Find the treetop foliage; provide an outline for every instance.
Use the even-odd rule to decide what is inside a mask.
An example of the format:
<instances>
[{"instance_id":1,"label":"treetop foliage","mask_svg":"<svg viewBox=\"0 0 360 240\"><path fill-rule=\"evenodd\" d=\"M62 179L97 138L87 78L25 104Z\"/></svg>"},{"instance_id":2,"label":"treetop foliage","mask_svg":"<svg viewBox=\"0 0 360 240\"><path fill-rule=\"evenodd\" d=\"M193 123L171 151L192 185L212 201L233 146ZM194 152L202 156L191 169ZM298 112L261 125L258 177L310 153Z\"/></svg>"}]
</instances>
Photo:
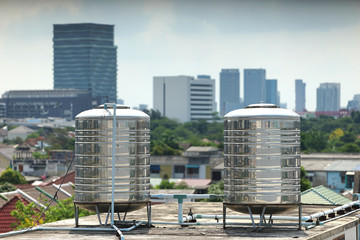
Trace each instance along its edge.
<instances>
[{"instance_id":1,"label":"treetop foliage","mask_svg":"<svg viewBox=\"0 0 360 240\"><path fill-rule=\"evenodd\" d=\"M12 170L11 168L7 168L6 170L1 173L0 178L0 184L5 184L7 181L7 183L16 184L25 184L27 183L25 179L20 173L20 172Z\"/></svg>"},{"instance_id":2,"label":"treetop foliage","mask_svg":"<svg viewBox=\"0 0 360 240\"><path fill-rule=\"evenodd\" d=\"M354 153L360 152L360 112L352 112L350 117L335 118L328 116L320 116L319 118L301 119L301 148L302 152L307 153L313 152Z\"/></svg>"}]
</instances>

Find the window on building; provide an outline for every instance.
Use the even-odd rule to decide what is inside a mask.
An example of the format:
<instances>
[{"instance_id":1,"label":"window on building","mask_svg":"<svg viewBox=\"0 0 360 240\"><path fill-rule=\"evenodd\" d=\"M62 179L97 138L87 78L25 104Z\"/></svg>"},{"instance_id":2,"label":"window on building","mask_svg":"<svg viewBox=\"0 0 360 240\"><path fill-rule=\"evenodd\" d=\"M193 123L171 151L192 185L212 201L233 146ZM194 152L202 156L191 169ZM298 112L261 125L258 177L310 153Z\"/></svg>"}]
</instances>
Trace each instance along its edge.
<instances>
[{"instance_id":1,"label":"window on building","mask_svg":"<svg viewBox=\"0 0 360 240\"><path fill-rule=\"evenodd\" d=\"M346 181L345 177L345 175L346 177L345 172L342 172L340 173L341 183L345 183L345 179Z\"/></svg>"},{"instance_id":2,"label":"window on building","mask_svg":"<svg viewBox=\"0 0 360 240\"><path fill-rule=\"evenodd\" d=\"M184 178L185 176L185 166L183 165L175 165L174 168L174 178Z\"/></svg>"},{"instance_id":3,"label":"window on building","mask_svg":"<svg viewBox=\"0 0 360 240\"><path fill-rule=\"evenodd\" d=\"M159 178L160 176L160 165L150 165L150 177Z\"/></svg>"},{"instance_id":4,"label":"window on building","mask_svg":"<svg viewBox=\"0 0 360 240\"><path fill-rule=\"evenodd\" d=\"M197 165L186 165L186 176L184 177L189 178L191 178L196 179L194 178L199 178L199 166Z\"/></svg>"}]
</instances>

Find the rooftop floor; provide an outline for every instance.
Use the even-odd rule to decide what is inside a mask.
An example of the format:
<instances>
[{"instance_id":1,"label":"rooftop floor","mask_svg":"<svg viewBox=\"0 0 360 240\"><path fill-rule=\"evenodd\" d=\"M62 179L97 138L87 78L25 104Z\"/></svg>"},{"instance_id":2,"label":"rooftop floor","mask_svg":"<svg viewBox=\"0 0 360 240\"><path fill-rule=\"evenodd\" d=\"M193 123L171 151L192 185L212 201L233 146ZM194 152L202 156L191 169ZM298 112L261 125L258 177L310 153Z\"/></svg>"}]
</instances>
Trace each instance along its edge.
<instances>
[{"instance_id":1,"label":"rooftop floor","mask_svg":"<svg viewBox=\"0 0 360 240\"><path fill-rule=\"evenodd\" d=\"M154 226L150 228L143 226L135 229L129 232L123 232L125 239L161 239L172 240L183 239L191 236L191 240L206 239L292 239L325 239L331 236L335 236L337 232L355 226L360 222L356 212L352 214L335 220L308 230L298 230L297 226L285 227L274 226L270 228L265 228L259 231L253 231L252 226L227 226L226 230L221 225L200 225L184 227L176 225L153 224ZM114 239L119 239L114 232L74 231L40 231L28 232L18 235L7 237L3 239L34 239L38 240L47 239L74 239L85 240ZM178 216L178 205L174 201L166 204L158 204L152 206L152 222L177 222ZM219 202L212 203L210 202L183 202L185 216L191 207L193 214L214 214L222 216L223 205ZM128 213L126 219L128 220L147 221L146 208ZM333 206L317 206L313 205L309 206L303 205L303 216L310 215L330 208ZM45 227L73 228L75 224L74 219L69 219L43 225ZM96 215L80 218L79 223L80 227L98 226L99 223ZM216 219L198 219L198 223L215 223ZM226 222L244 222L251 223L251 220L240 220L230 219ZM297 216L298 211L295 209L284 216ZM241 214L227 209L227 215L239 215ZM105 222L106 214L102 214L102 221ZM280 223L280 220L276 221L274 219L274 223ZM219 223L222 223L221 218Z\"/></svg>"}]
</instances>

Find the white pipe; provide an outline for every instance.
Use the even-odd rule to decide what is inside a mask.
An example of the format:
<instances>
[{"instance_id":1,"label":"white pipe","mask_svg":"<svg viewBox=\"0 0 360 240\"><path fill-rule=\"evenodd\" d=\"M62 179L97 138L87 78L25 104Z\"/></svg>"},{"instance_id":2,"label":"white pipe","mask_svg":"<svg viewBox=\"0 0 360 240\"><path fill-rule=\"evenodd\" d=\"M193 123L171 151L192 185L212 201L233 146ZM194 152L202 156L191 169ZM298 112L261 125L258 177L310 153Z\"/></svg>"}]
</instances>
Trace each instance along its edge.
<instances>
[{"instance_id":1,"label":"white pipe","mask_svg":"<svg viewBox=\"0 0 360 240\"><path fill-rule=\"evenodd\" d=\"M355 205L359 205L360 203L360 201L355 201L348 204L345 204L341 206L335 208L320 212L313 214L309 216L304 217L307 218L305 221L320 217L326 215L337 212L338 211L343 210L347 208L351 207Z\"/></svg>"},{"instance_id":2,"label":"white pipe","mask_svg":"<svg viewBox=\"0 0 360 240\"><path fill-rule=\"evenodd\" d=\"M52 184L52 186L60 191L64 194L69 197L72 197L72 195L63 189L58 185L54 184ZM64 186L63 184L62 186Z\"/></svg>"},{"instance_id":3,"label":"white pipe","mask_svg":"<svg viewBox=\"0 0 360 240\"><path fill-rule=\"evenodd\" d=\"M0 238L5 237L22 234L23 233L35 231L40 231L44 230L55 231L61 230L66 231L117 231L122 238L120 239L125 239L123 233L122 235L121 231L126 232L128 232L136 228L142 224L146 223L148 222L143 221L142 222L138 222L132 226L128 228L122 229L118 229L114 224L112 228L72 228L52 227L42 227L38 226L33 228L29 228L20 230L3 233L0 233Z\"/></svg>"},{"instance_id":4,"label":"white pipe","mask_svg":"<svg viewBox=\"0 0 360 240\"><path fill-rule=\"evenodd\" d=\"M112 193L111 212L111 226L115 225L114 224L114 190L115 172L115 149L116 143L115 145L116 137L116 105L114 102L113 107L113 133L112 152Z\"/></svg>"},{"instance_id":5,"label":"white pipe","mask_svg":"<svg viewBox=\"0 0 360 240\"><path fill-rule=\"evenodd\" d=\"M299 217L295 216L294 217L290 216L272 216L271 219L276 220L281 220L298 221L299 219ZM217 219L221 219L224 217L221 215L214 215L198 214L194 214L194 217L197 218L201 219L204 218ZM226 215L226 219L250 219L250 216L248 215ZM253 215L253 218L258 220L261 217L258 215ZM302 221L308 220L307 218L303 217L302 216ZM266 220L267 219L271 218L269 216L265 216Z\"/></svg>"},{"instance_id":6,"label":"white pipe","mask_svg":"<svg viewBox=\"0 0 360 240\"><path fill-rule=\"evenodd\" d=\"M40 206L40 207L45 209L46 207L44 205L37 201L33 198L21 190L19 189L18 188L17 192L29 200L33 202L37 205Z\"/></svg>"},{"instance_id":7,"label":"white pipe","mask_svg":"<svg viewBox=\"0 0 360 240\"><path fill-rule=\"evenodd\" d=\"M178 203L178 222L181 223L183 222L183 203L181 202L182 203Z\"/></svg>"},{"instance_id":8,"label":"white pipe","mask_svg":"<svg viewBox=\"0 0 360 240\"><path fill-rule=\"evenodd\" d=\"M125 240L125 238L121 231L114 225L111 226L116 230L116 231L119 235L121 240Z\"/></svg>"}]
</instances>

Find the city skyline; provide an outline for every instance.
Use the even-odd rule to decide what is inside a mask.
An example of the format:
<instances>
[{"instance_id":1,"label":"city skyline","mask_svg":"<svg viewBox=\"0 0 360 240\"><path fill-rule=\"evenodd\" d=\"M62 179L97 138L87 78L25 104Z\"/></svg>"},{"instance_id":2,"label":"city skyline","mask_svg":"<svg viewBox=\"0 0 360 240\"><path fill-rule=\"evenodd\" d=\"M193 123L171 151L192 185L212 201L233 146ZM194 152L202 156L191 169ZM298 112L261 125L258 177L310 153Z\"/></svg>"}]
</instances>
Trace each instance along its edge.
<instances>
[{"instance_id":1,"label":"city skyline","mask_svg":"<svg viewBox=\"0 0 360 240\"><path fill-rule=\"evenodd\" d=\"M345 107L355 94L360 93L360 70L357 66L360 61L360 49L358 41L360 34L360 3L356 1L343 1L339 2L317 1L209 1L205 4L200 1L80 1L0 1L0 95L9 90L52 89L53 77L52 28L53 24L81 23L95 23L115 25L115 43L118 47L117 57L118 61L117 86L118 98L124 99L126 105L135 106L144 103L152 107L152 80L154 76L194 75L201 74L210 75L216 82L216 100L219 107L219 74L222 68L236 68L240 70L251 68L259 68L266 69L267 79L278 79L278 90L281 94L281 102L286 102L289 109L295 109L295 79L303 79L307 86L306 97L306 108L310 111L316 110L316 89L322 82L341 82L341 107ZM240 97L244 98L244 78L240 77Z\"/></svg>"}]
</instances>

